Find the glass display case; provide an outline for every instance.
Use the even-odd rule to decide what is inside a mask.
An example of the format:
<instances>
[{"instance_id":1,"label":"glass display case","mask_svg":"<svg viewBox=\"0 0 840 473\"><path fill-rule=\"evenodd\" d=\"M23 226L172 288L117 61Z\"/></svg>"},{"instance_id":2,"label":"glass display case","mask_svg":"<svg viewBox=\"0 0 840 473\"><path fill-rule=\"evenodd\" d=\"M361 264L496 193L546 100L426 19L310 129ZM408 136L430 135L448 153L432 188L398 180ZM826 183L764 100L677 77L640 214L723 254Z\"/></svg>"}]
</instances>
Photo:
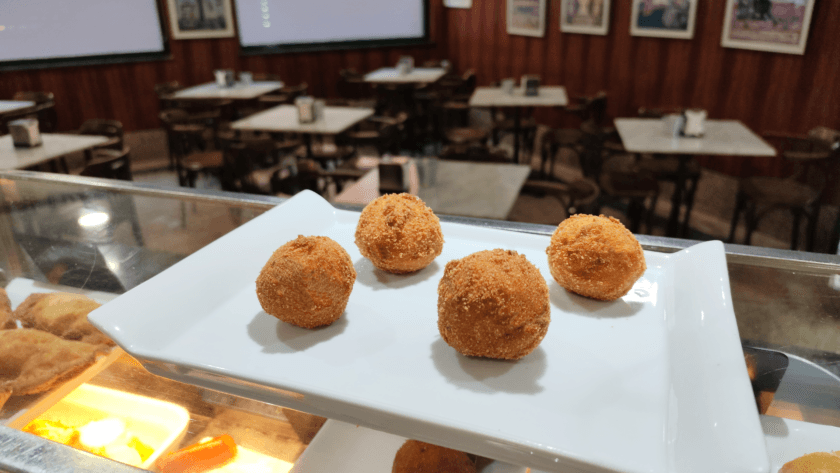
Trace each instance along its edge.
<instances>
[{"instance_id":1,"label":"glass display case","mask_svg":"<svg viewBox=\"0 0 840 473\"><path fill-rule=\"evenodd\" d=\"M132 289L234 229L285 201L281 198L183 189L163 189L145 185L50 174L10 171L0 173L0 284L8 289L13 307L30 292L55 291L82 292L102 302ZM114 348L84 375L51 393L13 397L0 409L0 471L136 471L134 468L21 431L35 419L48 418L59 407L75 413L94 408L74 403L79 389L93 389L96 407L106 409L108 396L130 396L112 402L121 407L152 400L146 415L144 405L123 409L147 420L159 415L173 420L155 455L226 434L234 437L241 451L249 452L250 471L290 471L327 420L322 417L155 376L119 348ZM840 428L840 256L725 245L733 304L759 412L763 415ZM443 221L529 234L550 235L555 227L446 216L439 216ZM646 251L672 253L693 245L693 241L645 236L638 237ZM174 409L169 415L155 414L155 409ZM359 211L361 207L339 206L345 210Z\"/></svg>"}]
</instances>

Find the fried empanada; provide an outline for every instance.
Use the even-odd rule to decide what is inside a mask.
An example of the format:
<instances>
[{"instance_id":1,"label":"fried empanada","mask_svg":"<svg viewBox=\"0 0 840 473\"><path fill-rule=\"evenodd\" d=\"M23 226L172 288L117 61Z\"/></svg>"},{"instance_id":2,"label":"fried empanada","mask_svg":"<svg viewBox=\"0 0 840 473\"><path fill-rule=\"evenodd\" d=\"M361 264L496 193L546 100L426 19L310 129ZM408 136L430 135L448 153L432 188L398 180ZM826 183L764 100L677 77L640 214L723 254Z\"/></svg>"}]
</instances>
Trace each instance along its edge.
<instances>
[{"instance_id":1,"label":"fried empanada","mask_svg":"<svg viewBox=\"0 0 840 473\"><path fill-rule=\"evenodd\" d=\"M101 305L97 302L83 295L69 293L58 292L54 293L40 293L32 294L20 304L13 314L27 328L33 328L49 332L64 339L84 342L92 344L114 346L114 342L94 327L87 319L87 314Z\"/></svg>"},{"instance_id":2,"label":"fried empanada","mask_svg":"<svg viewBox=\"0 0 840 473\"><path fill-rule=\"evenodd\" d=\"M2 288L0 288L0 329L16 328L16 325L13 318L11 307L11 303L6 291Z\"/></svg>"},{"instance_id":3,"label":"fried empanada","mask_svg":"<svg viewBox=\"0 0 840 473\"><path fill-rule=\"evenodd\" d=\"M5 393L11 395L21 395L41 393L76 376L95 362L97 354L102 351L102 346L76 341L65 340L50 333L32 329L0 330L0 401Z\"/></svg>"}]
</instances>

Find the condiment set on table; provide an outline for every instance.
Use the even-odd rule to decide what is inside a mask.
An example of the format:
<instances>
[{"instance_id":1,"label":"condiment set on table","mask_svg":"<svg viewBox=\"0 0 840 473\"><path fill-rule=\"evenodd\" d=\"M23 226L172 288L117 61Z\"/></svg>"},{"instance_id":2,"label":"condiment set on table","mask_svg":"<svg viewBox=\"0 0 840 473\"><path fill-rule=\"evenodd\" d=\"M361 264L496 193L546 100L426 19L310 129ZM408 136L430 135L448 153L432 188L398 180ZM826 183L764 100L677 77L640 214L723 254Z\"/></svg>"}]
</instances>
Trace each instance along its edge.
<instances>
[{"instance_id":1,"label":"condiment set on table","mask_svg":"<svg viewBox=\"0 0 840 473\"><path fill-rule=\"evenodd\" d=\"M670 114L663 117L663 124L665 133L677 137L701 138L705 133L705 123L708 111L699 109L687 109L681 114Z\"/></svg>"},{"instance_id":2,"label":"condiment set on table","mask_svg":"<svg viewBox=\"0 0 840 473\"><path fill-rule=\"evenodd\" d=\"M520 86L524 96L535 96L539 95L540 77L536 75L523 75L521 79ZM515 87L515 80L511 78L507 78L502 80L500 84L502 91L509 95L513 95Z\"/></svg>"}]
</instances>

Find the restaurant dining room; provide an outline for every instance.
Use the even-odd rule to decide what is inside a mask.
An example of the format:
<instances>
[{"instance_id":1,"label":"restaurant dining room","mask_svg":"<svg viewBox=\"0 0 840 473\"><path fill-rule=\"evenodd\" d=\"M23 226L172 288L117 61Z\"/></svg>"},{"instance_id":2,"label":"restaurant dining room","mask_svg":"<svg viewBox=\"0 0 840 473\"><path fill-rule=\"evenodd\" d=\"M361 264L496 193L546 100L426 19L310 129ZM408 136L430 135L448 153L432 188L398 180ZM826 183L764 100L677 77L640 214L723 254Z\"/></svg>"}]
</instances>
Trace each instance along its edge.
<instances>
[{"instance_id":1,"label":"restaurant dining room","mask_svg":"<svg viewBox=\"0 0 840 473\"><path fill-rule=\"evenodd\" d=\"M831 0L169 0L0 0L0 473L80 472L481 473L840 473L840 44L831 18L840 21L840 2Z\"/></svg>"}]
</instances>

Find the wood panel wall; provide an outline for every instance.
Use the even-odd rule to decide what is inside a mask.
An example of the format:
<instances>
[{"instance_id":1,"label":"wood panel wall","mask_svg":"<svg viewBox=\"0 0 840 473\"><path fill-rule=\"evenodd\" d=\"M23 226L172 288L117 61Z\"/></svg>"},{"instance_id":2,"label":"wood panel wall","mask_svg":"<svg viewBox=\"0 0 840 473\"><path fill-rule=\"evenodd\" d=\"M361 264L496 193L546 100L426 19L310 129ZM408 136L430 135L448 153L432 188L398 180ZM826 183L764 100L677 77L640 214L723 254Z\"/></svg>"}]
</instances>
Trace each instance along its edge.
<instances>
[{"instance_id":1,"label":"wood panel wall","mask_svg":"<svg viewBox=\"0 0 840 473\"><path fill-rule=\"evenodd\" d=\"M840 130L840 35L834 22L840 19L840 1L817 0L805 55L793 55L724 48L720 45L725 7L725 0L699 0L694 38L689 40L634 37L629 34L631 4L630 0L613 0L609 33L605 36L561 33L559 29L560 0L549 0L545 38L508 35L506 31L506 2L502 0L474 0L470 10L448 9L447 45L450 58L461 69L474 68L480 84L525 74L540 74L546 84L565 86L571 95L590 95L602 90L609 93L609 116L633 116L639 107L699 107L708 110L710 117L740 119L755 131L783 131L802 133L819 124ZM733 175L762 174L780 174L785 166L781 159L703 158L704 165ZM558 125L569 121L558 112L539 114L541 121Z\"/></svg>"},{"instance_id":2,"label":"wood panel wall","mask_svg":"<svg viewBox=\"0 0 840 473\"><path fill-rule=\"evenodd\" d=\"M446 57L445 42L446 19L441 1L434 0L430 9L430 36L435 45L409 48L391 48L250 56L240 56L237 38L194 40L170 40L171 59L156 61L94 66L57 68L0 72L0 99L10 99L16 91L52 91L56 97L56 107L61 131L77 129L84 120L92 118L109 118L121 120L127 131L159 127L157 99L153 90L155 84L176 80L187 86L214 80L213 71L220 68L277 74L289 85L308 82L311 94L324 97L337 97L336 87L339 71L344 68L356 68L360 73L396 63L401 55L413 55L419 63L428 59L441 59ZM165 12L165 1L159 1L159 7Z\"/></svg>"},{"instance_id":3,"label":"wood panel wall","mask_svg":"<svg viewBox=\"0 0 840 473\"><path fill-rule=\"evenodd\" d=\"M805 56L722 48L720 43L725 1L700 1L694 39L688 40L632 37L629 33L630 1L613 0L609 35L603 36L561 33L558 28L560 0L550 0L545 38L533 38L506 34L504 0L474 0L472 9L444 9L441 0L432 0L430 15L433 47L397 48L240 57L236 38L171 41L172 60L124 64L20 71L0 73L0 98L8 98L19 90L47 90L56 93L60 129L76 129L87 118L116 118L123 122L127 130L155 128L159 125L153 85L175 79L188 86L212 80L213 69L226 68L279 74L288 83L308 82L313 95L335 96L338 71L349 66L363 72L394 63L401 54L414 55L418 61L448 57L458 70L475 69L480 85L528 73L541 74L545 83L565 85L572 96L608 91L610 116L632 116L639 107L700 107L708 110L711 117L740 119L756 131L804 132L818 124L840 129L840 42L832 20L840 19L840 1L817 0ZM734 175L782 173L784 165L780 159L734 159L704 158L706 166ZM559 112L542 112L539 119L554 126L573 123Z\"/></svg>"}]
</instances>

